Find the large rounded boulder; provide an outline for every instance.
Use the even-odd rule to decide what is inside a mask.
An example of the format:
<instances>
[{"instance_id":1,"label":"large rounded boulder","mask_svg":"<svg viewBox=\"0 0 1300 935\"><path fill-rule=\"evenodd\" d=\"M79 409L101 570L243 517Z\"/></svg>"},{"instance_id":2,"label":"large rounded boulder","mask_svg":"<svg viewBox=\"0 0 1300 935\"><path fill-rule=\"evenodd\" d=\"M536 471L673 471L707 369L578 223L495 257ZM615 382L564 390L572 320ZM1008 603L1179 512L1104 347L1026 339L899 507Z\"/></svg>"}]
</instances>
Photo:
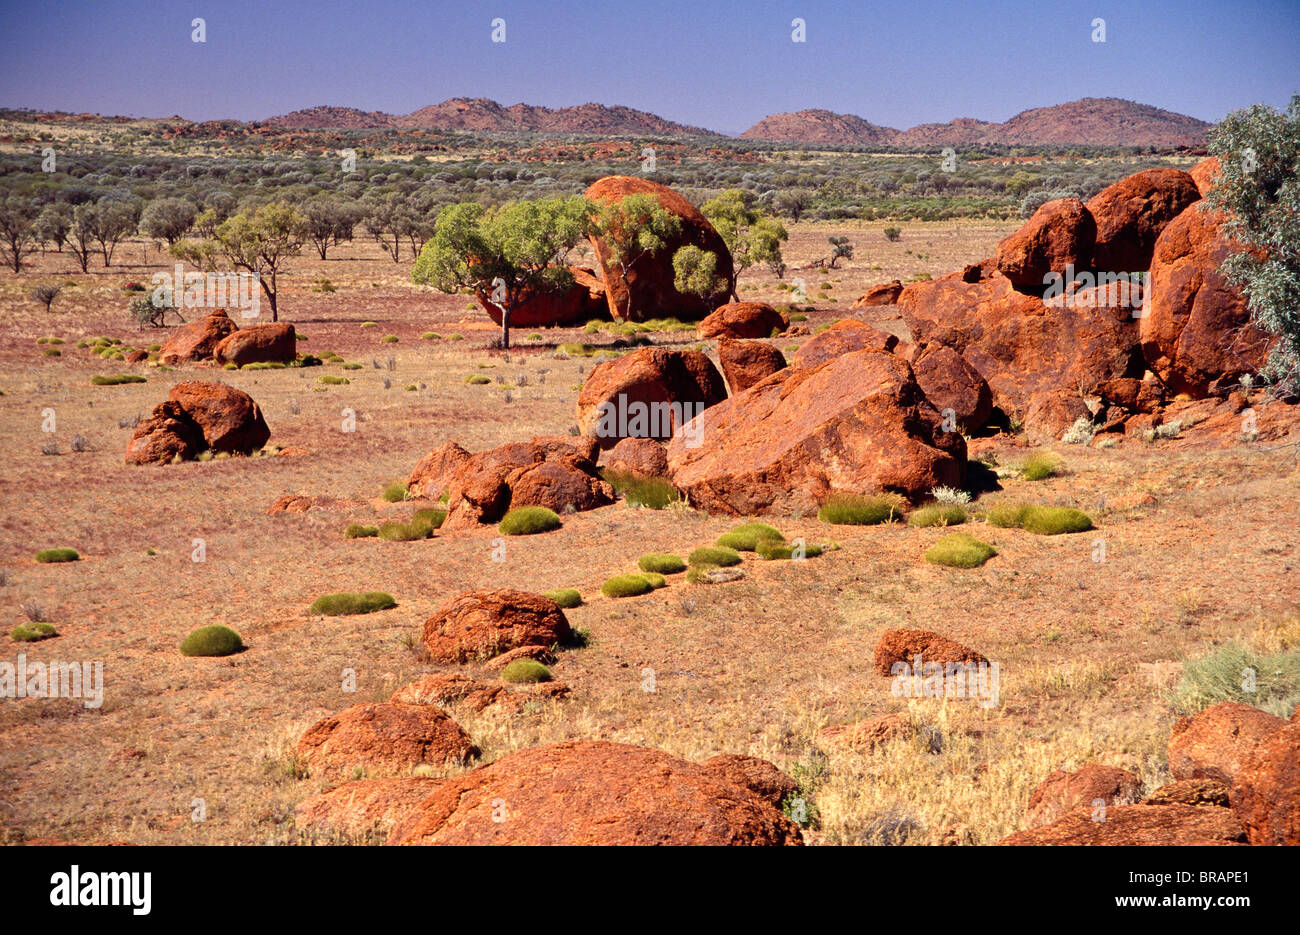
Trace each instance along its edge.
<instances>
[{"instance_id":1,"label":"large rounded boulder","mask_svg":"<svg viewBox=\"0 0 1300 935\"><path fill-rule=\"evenodd\" d=\"M597 441L602 449L612 448L621 438L638 437L665 440L702 410L717 404L726 398L726 388L721 374L707 355L697 351L682 351L659 348L642 348L601 364L594 368L583 385L577 401L577 421L582 434Z\"/></svg>"},{"instance_id":2,"label":"large rounded boulder","mask_svg":"<svg viewBox=\"0 0 1300 935\"><path fill-rule=\"evenodd\" d=\"M718 357L728 385L733 395L741 392L787 366L784 354L777 348L760 340L735 340L721 336L718 341Z\"/></svg>"},{"instance_id":3,"label":"large rounded boulder","mask_svg":"<svg viewBox=\"0 0 1300 935\"><path fill-rule=\"evenodd\" d=\"M1235 702L1224 702L1206 709L1189 718L1180 718L1173 726L1168 744L1169 772L1176 780L1211 779L1230 784L1253 750L1286 724L1285 720L1255 707Z\"/></svg>"},{"instance_id":4,"label":"large rounded boulder","mask_svg":"<svg viewBox=\"0 0 1300 935\"><path fill-rule=\"evenodd\" d=\"M533 646L546 648L572 639L572 631L565 615L555 601L543 595L505 588L465 592L444 604L426 622L423 629L423 642L433 660L444 663L460 663L481 661L519 647Z\"/></svg>"},{"instance_id":5,"label":"large rounded boulder","mask_svg":"<svg viewBox=\"0 0 1300 935\"><path fill-rule=\"evenodd\" d=\"M220 341L213 350L213 359L220 364L234 364L239 367L251 363L266 362L291 363L297 358L296 333L293 325L288 323L270 323L237 330Z\"/></svg>"},{"instance_id":6,"label":"large rounded boulder","mask_svg":"<svg viewBox=\"0 0 1300 935\"><path fill-rule=\"evenodd\" d=\"M1239 249L1221 233L1221 216L1193 204L1170 222L1157 239L1151 265L1148 303L1140 324L1141 347L1148 366L1172 393L1186 393L1196 398L1218 393L1246 374L1255 374L1266 360L1270 344L1269 336L1251 324L1246 298L1219 273L1219 266L1232 250Z\"/></svg>"},{"instance_id":7,"label":"large rounded boulder","mask_svg":"<svg viewBox=\"0 0 1300 935\"><path fill-rule=\"evenodd\" d=\"M1088 210L1078 198L1066 198L1045 202L1020 229L1000 242L997 249L997 269L1018 287L1041 293L1045 288L1044 278L1050 273L1065 273L1068 267L1083 269L1089 267L1097 232L1096 223Z\"/></svg>"},{"instance_id":8,"label":"large rounded boulder","mask_svg":"<svg viewBox=\"0 0 1300 935\"><path fill-rule=\"evenodd\" d=\"M788 318L768 304L753 302L732 302L717 309L700 322L697 328L697 334L702 339L726 337L736 339L766 338L785 330L789 323Z\"/></svg>"},{"instance_id":9,"label":"large rounded boulder","mask_svg":"<svg viewBox=\"0 0 1300 935\"><path fill-rule=\"evenodd\" d=\"M942 413L949 410L957 427L968 433L978 430L988 422L992 413L992 398L988 382L962 355L952 348L941 344L933 344L919 348L913 359L912 366L917 382L931 403Z\"/></svg>"},{"instance_id":10,"label":"large rounded boulder","mask_svg":"<svg viewBox=\"0 0 1300 935\"><path fill-rule=\"evenodd\" d=\"M395 826L388 843L399 845L467 844L472 845L799 845L803 841L798 827L761 794L719 771L653 749L603 741L571 741L521 750L444 783Z\"/></svg>"},{"instance_id":11,"label":"large rounded boulder","mask_svg":"<svg viewBox=\"0 0 1300 935\"><path fill-rule=\"evenodd\" d=\"M673 437L668 446L669 469L675 486L686 493L694 506L711 512L744 515L772 512L813 511L834 492L895 492L917 500L935 486L960 487L964 479L965 445L959 433L942 431L940 414L923 395L907 363L892 354L870 350L848 353L815 368L787 368L699 415L683 434Z\"/></svg>"},{"instance_id":12,"label":"large rounded boulder","mask_svg":"<svg viewBox=\"0 0 1300 935\"><path fill-rule=\"evenodd\" d=\"M1167 224L1201 197L1196 181L1187 172L1169 168L1147 170L1127 177L1104 189L1087 202L1086 207L1097 225L1092 265L1097 269L1112 272L1144 271L1149 269L1156 240Z\"/></svg>"},{"instance_id":13,"label":"large rounded boulder","mask_svg":"<svg viewBox=\"0 0 1300 935\"><path fill-rule=\"evenodd\" d=\"M511 312L511 327L555 327L608 318L604 284L590 268L568 267L575 281L564 290L528 294ZM488 293L480 291L476 293L476 300L497 325L501 324L501 309L491 302Z\"/></svg>"},{"instance_id":14,"label":"large rounded boulder","mask_svg":"<svg viewBox=\"0 0 1300 935\"><path fill-rule=\"evenodd\" d=\"M319 721L302 735L296 749L297 756L313 774L339 779L353 778L358 769L371 776L406 773L418 766L438 768L451 764L462 764L478 754L478 750L461 727L439 707L425 705L382 703L360 703Z\"/></svg>"},{"instance_id":15,"label":"large rounded boulder","mask_svg":"<svg viewBox=\"0 0 1300 935\"><path fill-rule=\"evenodd\" d=\"M234 454L250 454L264 446L269 438L270 432L259 406L247 393L225 384L205 381L189 381L173 385L168 398L177 404L200 430L207 447L214 452L226 452Z\"/></svg>"},{"instance_id":16,"label":"large rounded boulder","mask_svg":"<svg viewBox=\"0 0 1300 935\"><path fill-rule=\"evenodd\" d=\"M598 180L586 190L585 196L595 202L612 203L631 195L646 194L654 196L664 208L681 221L680 231L659 250L639 257L626 269L613 262L609 246L599 235L591 238L605 285L608 307L614 319L640 321L658 317L674 317L684 320L699 320L728 300L728 286L702 297L679 292L674 283L673 255L683 246L694 246L717 256L716 274L728 282L733 273L733 262L726 244L710 223L696 207L671 188L644 178L624 176L610 176Z\"/></svg>"},{"instance_id":17,"label":"large rounded boulder","mask_svg":"<svg viewBox=\"0 0 1300 935\"><path fill-rule=\"evenodd\" d=\"M172 333L159 352L159 359L162 364L173 365L183 362L211 359L221 341L238 330L238 326L229 317L224 309L217 309L207 316L185 324Z\"/></svg>"}]
</instances>

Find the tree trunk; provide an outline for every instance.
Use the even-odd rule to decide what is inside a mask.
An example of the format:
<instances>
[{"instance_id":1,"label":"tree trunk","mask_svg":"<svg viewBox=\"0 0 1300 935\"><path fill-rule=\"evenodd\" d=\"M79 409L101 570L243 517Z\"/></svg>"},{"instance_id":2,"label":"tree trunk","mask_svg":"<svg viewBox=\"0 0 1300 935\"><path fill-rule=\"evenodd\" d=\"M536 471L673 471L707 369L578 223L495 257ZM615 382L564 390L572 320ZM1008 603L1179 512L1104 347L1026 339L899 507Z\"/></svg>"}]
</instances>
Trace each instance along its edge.
<instances>
[{"instance_id":1,"label":"tree trunk","mask_svg":"<svg viewBox=\"0 0 1300 935\"><path fill-rule=\"evenodd\" d=\"M510 321L511 309L509 305L500 305L502 316L502 332L501 345L503 350L508 350L510 346Z\"/></svg>"}]
</instances>

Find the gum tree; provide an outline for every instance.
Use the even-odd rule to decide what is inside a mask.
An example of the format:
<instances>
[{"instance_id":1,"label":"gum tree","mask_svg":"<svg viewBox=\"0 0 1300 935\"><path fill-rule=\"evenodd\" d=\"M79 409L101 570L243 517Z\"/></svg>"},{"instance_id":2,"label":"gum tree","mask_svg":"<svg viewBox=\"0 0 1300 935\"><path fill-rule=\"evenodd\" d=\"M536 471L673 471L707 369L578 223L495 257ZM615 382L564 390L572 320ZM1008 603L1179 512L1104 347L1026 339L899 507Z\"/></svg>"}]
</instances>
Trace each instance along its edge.
<instances>
[{"instance_id":1,"label":"gum tree","mask_svg":"<svg viewBox=\"0 0 1300 935\"><path fill-rule=\"evenodd\" d=\"M780 222L769 217L755 205L756 198L752 193L739 189L730 189L702 204L701 211L722 237L731 254L733 262L733 274L728 284L730 294L735 297L738 278L744 270L758 263L764 263L774 270L784 268L780 244L788 239L788 233Z\"/></svg>"},{"instance_id":2,"label":"gum tree","mask_svg":"<svg viewBox=\"0 0 1300 935\"><path fill-rule=\"evenodd\" d=\"M438 215L434 235L425 243L410 274L414 283L431 285L446 293L470 291L483 295L501 311L501 347L509 348L511 314L525 301L538 294L565 291L574 281L565 261L570 251L591 232L594 206L583 197L511 202L491 209L473 202L448 205Z\"/></svg>"},{"instance_id":3,"label":"gum tree","mask_svg":"<svg viewBox=\"0 0 1300 935\"><path fill-rule=\"evenodd\" d=\"M4 261L17 273L21 273L23 256L32 253L36 248L35 221L36 213L34 208L28 200L14 195L0 201L0 245L3 249Z\"/></svg>"},{"instance_id":4,"label":"gum tree","mask_svg":"<svg viewBox=\"0 0 1300 935\"><path fill-rule=\"evenodd\" d=\"M1282 114L1263 104L1231 113L1212 130L1209 149L1220 160L1220 175L1206 199L1207 207L1225 212L1225 232L1248 249L1229 254L1220 268L1225 277L1245 294L1253 323L1278 338L1263 374L1294 392L1300 390L1300 94L1296 94Z\"/></svg>"},{"instance_id":5,"label":"gum tree","mask_svg":"<svg viewBox=\"0 0 1300 935\"><path fill-rule=\"evenodd\" d=\"M629 195L617 201L600 203L593 219L596 233L603 242L606 249L606 262L618 269L625 282L634 269L652 255L665 249L681 230L681 219L664 208L656 196L644 193ZM628 296L629 308L624 311L625 317L632 319L631 293L629 289Z\"/></svg>"}]
</instances>

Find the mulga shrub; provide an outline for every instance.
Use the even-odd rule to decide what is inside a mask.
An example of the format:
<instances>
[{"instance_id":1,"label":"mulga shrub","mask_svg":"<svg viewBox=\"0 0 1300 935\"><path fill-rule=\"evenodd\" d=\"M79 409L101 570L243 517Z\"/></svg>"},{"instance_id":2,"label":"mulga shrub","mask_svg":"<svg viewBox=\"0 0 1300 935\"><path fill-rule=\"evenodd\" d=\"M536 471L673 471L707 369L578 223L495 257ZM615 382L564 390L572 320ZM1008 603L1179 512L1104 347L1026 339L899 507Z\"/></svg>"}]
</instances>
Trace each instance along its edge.
<instances>
[{"instance_id":1,"label":"mulga shrub","mask_svg":"<svg viewBox=\"0 0 1300 935\"><path fill-rule=\"evenodd\" d=\"M187 636L179 646L181 654L187 656L227 656L240 651L245 647L239 634L230 628L220 625L211 625L198 628Z\"/></svg>"},{"instance_id":2,"label":"mulga shrub","mask_svg":"<svg viewBox=\"0 0 1300 935\"><path fill-rule=\"evenodd\" d=\"M530 535L548 532L559 528L563 525L558 515L548 508L537 506L526 506L510 510L499 524L498 531L504 535Z\"/></svg>"},{"instance_id":3,"label":"mulga shrub","mask_svg":"<svg viewBox=\"0 0 1300 935\"><path fill-rule=\"evenodd\" d=\"M391 595L383 592L340 592L320 596L310 607L309 613L314 614L331 616L365 614L396 607L396 603Z\"/></svg>"},{"instance_id":4,"label":"mulga shrub","mask_svg":"<svg viewBox=\"0 0 1300 935\"><path fill-rule=\"evenodd\" d=\"M965 533L953 533L944 536L931 546L924 554L925 559L931 563L960 568L976 568L998 553L994 547Z\"/></svg>"},{"instance_id":5,"label":"mulga shrub","mask_svg":"<svg viewBox=\"0 0 1300 935\"><path fill-rule=\"evenodd\" d=\"M669 553L651 553L641 556L638 562L638 567L644 572L653 572L663 575L680 573L686 570L687 564L680 556Z\"/></svg>"},{"instance_id":6,"label":"mulga shrub","mask_svg":"<svg viewBox=\"0 0 1300 935\"><path fill-rule=\"evenodd\" d=\"M721 546L703 546L692 551L688 557L688 561L691 566L706 564L721 567L737 565L741 562L741 556L737 550Z\"/></svg>"}]
</instances>

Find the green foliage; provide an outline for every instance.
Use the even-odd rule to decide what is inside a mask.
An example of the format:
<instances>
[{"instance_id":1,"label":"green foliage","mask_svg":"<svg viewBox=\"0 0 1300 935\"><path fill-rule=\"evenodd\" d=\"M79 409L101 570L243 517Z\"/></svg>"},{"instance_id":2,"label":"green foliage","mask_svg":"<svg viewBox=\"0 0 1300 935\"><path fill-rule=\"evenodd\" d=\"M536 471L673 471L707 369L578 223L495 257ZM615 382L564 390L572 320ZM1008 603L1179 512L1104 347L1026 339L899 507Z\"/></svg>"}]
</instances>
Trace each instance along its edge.
<instances>
[{"instance_id":1,"label":"green foliage","mask_svg":"<svg viewBox=\"0 0 1300 935\"><path fill-rule=\"evenodd\" d=\"M862 495L847 493L839 493L831 496L819 510L818 519L829 524L848 525L873 525L902 519L904 499L894 494Z\"/></svg>"},{"instance_id":2,"label":"green foliage","mask_svg":"<svg viewBox=\"0 0 1300 935\"><path fill-rule=\"evenodd\" d=\"M40 563L61 563L78 561L80 556L76 549L62 547L60 548L49 548L38 551L35 556L35 560Z\"/></svg>"},{"instance_id":3,"label":"green foliage","mask_svg":"<svg viewBox=\"0 0 1300 935\"><path fill-rule=\"evenodd\" d=\"M339 592L320 596L311 606L308 613L316 615L336 616L366 614L395 607L396 603L391 595L383 592Z\"/></svg>"},{"instance_id":4,"label":"green foliage","mask_svg":"<svg viewBox=\"0 0 1300 935\"><path fill-rule=\"evenodd\" d=\"M56 628L49 623L41 622L35 622L18 626L10 632L10 639L19 642L34 642L58 636Z\"/></svg>"},{"instance_id":5,"label":"green foliage","mask_svg":"<svg viewBox=\"0 0 1300 935\"><path fill-rule=\"evenodd\" d=\"M603 468L599 475L612 486L617 494L623 497L627 505L658 510L681 500L681 495L669 480L665 478L647 476L631 472L621 472Z\"/></svg>"},{"instance_id":6,"label":"green foliage","mask_svg":"<svg viewBox=\"0 0 1300 935\"><path fill-rule=\"evenodd\" d=\"M783 535L776 528L763 523L753 522L739 526L724 534L716 541L716 545L740 551L755 551L760 539L771 539L779 542L784 540Z\"/></svg>"},{"instance_id":7,"label":"green foliage","mask_svg":"<svg viewBox=\"0 0 1300 935\"><path fill-rule=\"evenodd\" d=\"M1046 479L1057 475L1062 467L1062 460L1052 452L1042 452L1029 457L1020 465L1019 469L1023 478L1030 481L1036 481Z\"/></svg>"},{"instance_id":8,"label":"green foliage","mask_svg":"<svg viewBox=\"0 0 1300 935\"><path fill-rule=\"evenodd\" d=\"M326 375L319 376L318 382L325 385L350 385L350 379L334 375ZM345 365L345 369L360 369L360 365Z\"/></svg>"},{"instance_id":9,"label":"green foliage","mask_svg":"<svg viewBox=\"0 0 1300 935\"><path fill-rule=\"evenodd\" d=\"M1245 294L1253 323L1277 338L1263 375L1300 390L1300 94L1295 94L1282 114L1263 104L1232 112L1210 132L1209 151L1220 159L1220 176L1206 198L1206 208L1226 212L1225 232L1245 247L1230 253L1220 268L1226 278Z\"/></svg>"},{"instance_id":10,"label":"green foliage","mask_svg":"<svg viewBox=\"0 0 1300 935\"><path fill-rule=\"evenodd\" d=\"M719 569L719 565L707 563L691 564L686 575L686 581L691 584L709 584L713 583L709 577L710 573Z\"/></svg>"},{"instance_id":11,"label":"green foliage","mask_svg":"<svg viewBox=\"0 0 1300 935\"><path fill-rule=\"evenodd\" d=\"M548 668L541 663L531 659L521 658L512 661L502 669L500 676L503 681L514 683L534 683L551 681L552 677Z\"/></svg>"},{"instance_id":12,"label":"green foliage","mask_svg":"<svg viewBox=\"0 0 1300 935\"><path fill-rule=\"evenodd\" d=\"M209 625L194 630L182 641L179 648L182 655L189 656L225 656L234 654L244 649L244 645L239 634L226 626L218 625Z\"/></svg>"},{"instance_id":13,"label":"green foliage","mask_svg":"<svg viewBox=\"0 0 1300 935\"><path fill-rule=\"evenodd\" d=\"M718 273L718 258L716 254L693 245L687 245L678 249L673 255L672 264L674 271L674 286L680 293L698 296L702 298L722 292L730 287L728 281Z\"/></svg>"},{"instance_id":14,"label":"green foliage","mask_svg":"<svg viewBox=\"0 0 1300 935\"><path fill-rule=\"evenodd\" d=\"M575 589L558 589L542 593L546 596L554 601L563 609L569 609L582 605L583 602L579 591Z\"/></svg>"},{"instance_id":15,"label":"green foliage","mask_svg":"<svg viewBox=\"0 0 1300 935\"><path fill-rule=\"evenodd\" d=\"M1236 702L1260 708L1279 717L1288 718L1300 702L1300 651L1293 649L1267 654L1258 653L1237 644L1228 644L1197 657L1183 659L1180 679L1170 693L1170 702L1179 714L1191 715L1220 702Z\"/></svg>"},{"instance_id":16,"label":"green foliage","mask_svg":"<svg viewBox=\"0 0 1300 935\"><path fill-rule=\"evenodd\" d=\"M407 499L409 492L407 484L402 481L395 481L386 486L382 494L382 499L386 502L400 502Z\"/></svg>"},{"instance_id":17,"label":"green foliage","mask_svg":"<svg viewBox=\"0 0 1300 935\"><path fill-rule=\"evenodd\" d=\"M694 549L687 558L690 565L707 564L722 567L735 565L741 563L741 557L738 551L731 548L719 546L705 546Z\"/></svg>"},{"instance_id":18,"label":"green foliage","mask_svg":"<svg viewBox=\"0 0 1300 935\"><path fill-rule=\"evenodd\" d=\"M735 282L743 271L758 263L765 263L774 270L784 271L780 244L788 239L788 233L778 221L767 216L764 211L756 206L757 198L753 193L740 189L729 189L701 205L701 211L722 237L731 254L735 271L730 287L734 293Z\"/></svg>"},{"instance_id":19,"label":"green foliage","mask_svg":"<svg viewBox=\"0 0 1300 935\"><path fill-rule=\"evenodd\" d=\"M486 385L491 383L491 379L485 375L479 374L471 374L466 377L464 383L471 385Z\"/></svg>"},{"instance_id":20,"label":"green foliage","mask_svg":"<svg viewBox=\"0 0 1300 935\"><path fill-rule=\"evenodd\" d=\"M985 517L987 523L1000 528L1019 528L1023 523L1032 505L1023 503L1001 504L990 507L987 511Z\"/></svg>"},{"instance_id":21,"label":"green foliage","mask_svg":"<svg viewBox=\"0 0 1300 935\"><path fill-rule=\"evenodd\" d=\"M658 589L667 586L667 579L664 574L656 572L643 572L639 575L649 584L652 589Z\"/></svg>"},{"instance_id":22,"label":"green foliage","mask_svg":"<svg viewBox=\"0 0 1300 935\"><path fill-rule=\"evenodd\" d=\"M763 538L758 541L755 550L757 555L765 560L783 560L817 557L822 554L822 549L819 545L811 544L805 544L801 547L797 544L779 539Z\"/></svg>"},{"instance_id":23,"label":"green foliage","mask_svg":"<svg viewBox=\"0 0 1300 935\"><path fill-rule=\"evenodd\" d=\"M625 574L609 578L602 585L601 590L603 595L610 598L618 598L641 595L647 593L653 589L652 581L642 574Z\"/></svg>"},{"instance_id":24,"label":"green foliage","mask_svg":"<svg viewBox=\"0 0 1300 935\"><path fill-rule=\"evenodd\" d=\"M981 565L997 553L994 547L965 533L952 533L942 537L925 552L926 561L936 564L961 568L973 568Z\"/></svg>"},{"instance_id":25,"label":"green foliage","mask_svg":"<svg viewBox=\"0 0 1300 935\"><path fill-rule=\"evenodd\" d=\"M345 538L350 539L376 537L379 535L379 526L355 524L350 524L345 531Z\"/></svg>"},{"instance_id":26,"label":"green foliage","mask_svg":"<svg viewBox=\"0 0 1300 935\"><path fill-rule=\"evenodd\" d=\"M686 570L687 565L680 556L669 553L651 553L639 557L638 566L643 572L651 572L663 575L680 573Z\"/></svg>"},{"instance_id":27,"label":"green foliage","mask_svg":"<svg viewBox=\"0 0 1300 935\"><path fill-rule=\"evenodd\" d=\"M548 508L537 506L525 506L510 510L499 524L498 531L504 535L530 535L548 532L559 528L563 525L558 515Z\"/></svg>"},{"instance_id":28,"label":"green foliage","mask_svg":"<svg viewBox=\"0 0 1300 935\"><path fill-rule=\"evenodd\" d=\"M1021 523L1021 528L1034 534L1051 535L1089 531L1094 527L1091 518L1081 511L1072 508L1052 506L1034 506L1027 511Z\"/></svg>"},{"instance_id":29,"label":"green foliage","mask_svg":"<svg viewBox=\"0 0 1300 935\"><path fill-rule=\"evenodd\" d=\"M387 541L414 541L426 539L432 537L432 526L428 524L414 521L405 523L393 521L381 524L378 528L378 537Z\"/></svg>"},{"instance_id":30,"label":"green foliage","mask_svg":"<svg viewBox=\"0 0 1300 935\"><path fill-rule=\"evenodd\" d=\"M888 226L883 229L883 233L886 239L891 242L896 242L900 239L902 231L898 226Z\"/></svg>"},{"instance_id":31,"label":"green foliage","mask_svg":"<svg viewBox=\"0 0 1300 935\"><path fill-rule=\"evenodd\" d=\"M917 527L948 526L957 525L963 523L967 520L967 513L960 505L932 503L919 508L909 515L908 520L909 525Z\"/></svg>"},{"instance_id":32,"label":"green foliage","mask_svg":"<svg viewBox=\"0 0 1300 935\"><path fill-rule=\"evenodd\" d=\"M448 515L446 510L434 508L425 508L416 511L411 520L412 524L424 525L432 530L440 528Z\"/></svg>"}]
</instances>

